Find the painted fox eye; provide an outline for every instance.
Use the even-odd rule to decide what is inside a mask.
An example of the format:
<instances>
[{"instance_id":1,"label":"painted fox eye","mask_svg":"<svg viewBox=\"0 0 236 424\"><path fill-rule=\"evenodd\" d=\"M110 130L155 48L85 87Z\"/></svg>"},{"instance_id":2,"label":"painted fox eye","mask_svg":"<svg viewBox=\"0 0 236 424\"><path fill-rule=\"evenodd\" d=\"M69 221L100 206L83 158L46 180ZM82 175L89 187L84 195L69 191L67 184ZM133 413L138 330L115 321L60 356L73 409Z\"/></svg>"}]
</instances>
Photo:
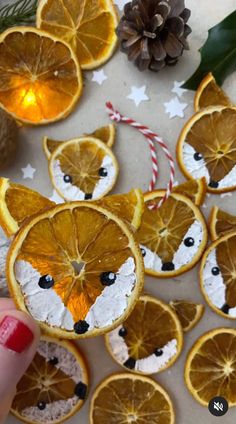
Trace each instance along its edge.
<instances>
[{"instance_id":1,"label":"painted fox eye","mask_svg":"<svg viewBox=\"0 0 236 424\"><path fill-rule=\"evenodd\" d=\"M108 172L106 168L101 167L98 172L99 174L99 176L103 177L107 177L108 176Z\"/></svg>"},{"instance_id":2,"label":"painted fox eye","mask_svg":"<svg viewBox=\"0 0 236 424\"><path fill-rule=\"evenodd\" d=\"M66 174L65 176L64 174L63 180L64 178L64 182L68 183L72 183L72 177L70 175Z\"/></svg>"},{"instance_id":3,"label":"painted fox eye","mask_svg":"<svg viewBox=\"0 0 236 424\"><path fill-rule=\"evenodd\" d=\"M40 278L38 284L40 288L45 289L49 289L53 287L54 283L54 282L53 278L49 275L45 275L41 277Z\"/></svg>"},{"instance_id":4,"label":"painted fox eye","mask_svg":"<svg viewBox=\"0 0 236 424\"><path fill-rule=\"evenodd\" d=\"M211 269L212 275L216 276L219 275L220 271L219 267L214 267Z\"/></svg>"},{"instance_id":5,"label":"painted fox eye","mask_svg":"<svg viewBox=\"0 0 236 424\"><path fill-rule=\"evenodd\" d=\"M186 237L188 238L184 239L184 242L185 246L190 247L192 247L194 244L195 243L193 238L191 237Z\"/></svg>"},{"instance_id":6,"label":"painted fox eye","mask_svg":"<svg viewBox=\"0 0 236 424\"><path fill-rule=\"evenodd\" d=\"M201 153L197 152L194 154L194 159L197 161L201 161L199 160L203 159L203 155Z\"/></svg>"}]
</instances>

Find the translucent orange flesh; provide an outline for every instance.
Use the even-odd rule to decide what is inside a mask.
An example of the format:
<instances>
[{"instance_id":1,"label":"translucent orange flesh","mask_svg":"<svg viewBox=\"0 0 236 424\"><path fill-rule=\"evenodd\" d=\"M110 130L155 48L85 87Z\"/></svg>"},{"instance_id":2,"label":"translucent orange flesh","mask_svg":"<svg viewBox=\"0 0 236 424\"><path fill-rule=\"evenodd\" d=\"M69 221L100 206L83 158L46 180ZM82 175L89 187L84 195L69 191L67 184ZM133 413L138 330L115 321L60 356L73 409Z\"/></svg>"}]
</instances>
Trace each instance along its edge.
<instances>
[{"instance_id":1,"label":"translucent orange flesh","mask_svg":"<svg viewBox=\"0 0 236 424\"><path fill-rule=\"evenodd\" d=\"M224 282L226 286L226 302L231 308L236 307L236 235L232 236L218 244L216 248L216 253L217 263L221 272Z\"/></svg>"},{"instance_id":2,"label":"translucent orange flesh","mask_svg":"<svg viewBox=\"0 0 236 424\"><path fill-rule=\"evenodd\" d=\"M129 240L122 230L113 220L109 219L101 212L85 207L74 208L58 212L51 218L44 219L38 222L29 232L22 245L17 259L27 261L42 275L52 275L54 282L54 289L70 311L75 321L83 320L98 297L104 289L101 279L101 273L110 272L116 273L129 257L134 257L129 247ZM79 273L76 269L74 262L81 268Z\"/></svg>"},{"instance_id":3,"label":"translucent orange flesh","mask_svg":"<svg viewBox=\"0 0 236 424\"><path fill-rule=\"evenodd\" d=\"M71 52L65 45L46 36L37 34L29 31L24 33L16 31L8 34L0 45L1 68L0 69L0 101L6 110L12 113L19 118L34 123L38 123L44 120L52 120L57 118L66 111L73 103L74 96L78 93L79 86L78 73L78 69L74 61L71 56Z\"/></svg>"},{"instance_id":4,"label":"translucent orange flesh","mask_svg":"<svg viewBox=\"0 0 236 424\"><path fill-rule=\"evenodd\" d=\"M41 28L63 39L70 44L75 51L82 66L87 66L95 61L100 62L109 55L112 45L116 43L115 28L117 23L113 13L111 13L112 4L104 0L86 0L78 1L64 0L63 3L56 0L48 0L42 9L40 19L41 17L40 28Z\"/></svg>"},{"instance_id":5,"label":"translucent orange flesh","mask_svg":"<svg viewBox=\"0 0 236 424\"><path fill-rule=\"evenodd\" d=\"M184 301L179 300L181 301L176 301L170 302L171 307L173 308L177 315L180 321L180 322L184 332L196 325L202 316L202 311L200 314L199 311L199 307L203 306L195 303L188 301Z\"/></svg>"},{"instance_id":6,"label":"translucent orange flesh","mask_svg":"<svg viewBox=\"0 0 236 424\"><path fill-rule=\"evenodd\" d=\"M232 232L236 232L236 216L234 216L223 211L219 210L218 210L216 218L215 227L215 231L218 237L219 237L223 236Z\"/></svg>"}]
</instances>

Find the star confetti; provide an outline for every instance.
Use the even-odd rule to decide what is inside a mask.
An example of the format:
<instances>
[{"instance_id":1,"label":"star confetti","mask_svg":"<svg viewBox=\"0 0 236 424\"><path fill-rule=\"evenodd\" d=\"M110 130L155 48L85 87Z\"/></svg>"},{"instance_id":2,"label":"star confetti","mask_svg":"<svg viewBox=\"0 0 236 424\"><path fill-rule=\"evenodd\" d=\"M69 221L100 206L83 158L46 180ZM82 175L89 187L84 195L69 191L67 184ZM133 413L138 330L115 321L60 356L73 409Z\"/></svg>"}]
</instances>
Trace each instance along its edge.
<instances>
[{"instance_id":1,"label":"star confetti","mask_svg":"<svg viewBox=\"0 0 236 424\"><path fill-rule=\"evenodd\" d=\"M182 97L182 96L186 91L187 93L187 90L180 87L184 84L184 81L178 82L180 81L174 81L174 86L172 90L171 91L176 94L180 97Z\"/></svg>"},{"instance_id":2,"label":"star confetti","mask_svg":"<svg viewBox=\"0 0 236 424\"><path fill-rule=\"evenodd\" d=\"M139 106L142 101L146 101L150 99L149 98L146 94L145 92L146 90L146 86L138 87L132 86L131 88L131 92L127 97L128 99L133 100L137 108Z\"/></svg>"},{"instance_id":3,"label":"star confetti","mask_svg":"<svg viewBox=\"0 0 236 424\"><path fill-rule=\"evenodd\" d=\"M119 10L123 11L124 7L127 2L127 0L114 0L114 2L119 9Z\"/></svg>"},{"instance_id":4,"label":"star confetti","mask_svg":"<svg viewBox=\"0 0 236 424\"><path fill-rule=\"evenodd\" d=\"M188 105L179 101L178 97L173 97L169 102L165 103L164 104L166 113L169 114L170 119L177 117L184 118L184 111L187 107Z\"/></svg>"},{"instance_id":5,"label":"star confetti","mask_svg":"<svg viewBox=\"0 0 236 424\"><path fill-rule=\"evenodd\" d=\"M26 167L21 169L21 170L23 174L23 179L33 179L34 177L34 175L36 171L36 169L34 169L29 163Z\"/></svg>"},{"instance_id":6,"label":"star confetti","mask_svg":"<svg viewBox=\"0 0 236 424\"><path fill-rule=\"evenodd\" d=\"M56 203L56 204L60 204L65 202L64 201L59 195L56 191L57 190L53 190L52 196L48 199Z\"/></svg>"},{"instance_id":7,"label":"star confetti","mask_svg":"<svg viewBox=\"0 0 236 424\"><path fill-rule=\"evenodd\" d=\"M98 71L94 71L93 74L92 81L98 83L96 84L102 85L104 81L108 79L108 78L103 69L102 69Z\"/></svg>"}]
</instances>

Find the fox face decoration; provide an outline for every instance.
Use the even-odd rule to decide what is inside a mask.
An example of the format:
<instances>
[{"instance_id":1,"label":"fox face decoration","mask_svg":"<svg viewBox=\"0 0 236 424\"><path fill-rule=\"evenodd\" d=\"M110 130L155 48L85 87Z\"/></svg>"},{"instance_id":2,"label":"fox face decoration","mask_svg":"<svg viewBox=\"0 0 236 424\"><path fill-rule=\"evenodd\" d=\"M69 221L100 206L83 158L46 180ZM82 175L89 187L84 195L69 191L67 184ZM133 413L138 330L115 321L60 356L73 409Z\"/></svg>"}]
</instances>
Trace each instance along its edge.
<instances>
[{"instance_id":1,"label":"fox face decoration","mask_svg":"<svg viewBox=\"0 0 236 424\"><path fill-rule=\"evenodd\" d=\"M236 189L236 108L228 107L217 107L205 109L194 115L187 123L183 129L180 136L177 148L177 156L181 169L186 176L193 179L205 177L208 187L208 192L219 193L226 192Z\"/></svg>"},{"instance_id":2,"label":"fox face decoration","mask_svg":"<svg viewBox=\"0 0 236 424\"><path fill-rule=\"evenodd\" d=\"M158 210L156 206L164 192L159 190L145 195L145 209L142 220L141 226L137 233L138 239L144 259L145 269L148 274L162 278L173 277L181 274L193 267L200 258L207 242L207 233L205 221L198 207L187 197L178 193L173 193Z\"/></svg>"},{"instance_id":3,"label":"fox face decoration","mask_svg":"<svg viewBox=\"0 0 236 424\"><path fill-rule=\"evenodd\" d=\"M110 147L111 147L114 141L114 130L113 126L108 126L100 129L91 135L81 137L62 142L50 139L45 137L43 141L43 147L49 163L49 173L53 186L61 197L66 201L89 200L94 200L99 199L106 195L113 187L116 181L118 174L118 163Z\"/></svg>"},{"instance_id":4,"label":"fox face decoration","mask_svg":"<svg viewBox=\"0 0 236 424\"><path fill-rule=\"evenodd\" d=\"M205 253L202 260L200 276L201 276L201 288L208 304L219 314L227 318L236 319L236 232L232 232L220 238L213 243Z\"/></svg>"}]
</instances>

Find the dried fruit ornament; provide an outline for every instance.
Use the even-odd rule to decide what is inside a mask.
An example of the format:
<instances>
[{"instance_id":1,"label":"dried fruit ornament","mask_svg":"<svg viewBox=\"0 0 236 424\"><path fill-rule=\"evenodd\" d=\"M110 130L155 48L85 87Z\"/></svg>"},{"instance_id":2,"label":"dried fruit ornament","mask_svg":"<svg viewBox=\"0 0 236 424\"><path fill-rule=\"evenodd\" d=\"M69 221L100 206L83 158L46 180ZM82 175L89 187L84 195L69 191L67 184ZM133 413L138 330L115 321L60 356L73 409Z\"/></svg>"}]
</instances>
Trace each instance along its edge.
<instances>
[{"instance_id":1,"label":"dried fruit ornament","mask_svg":"<svg viewBox=\"0 0 236 424\"><path fill-rule=\"evenodd\" d=\"M8 114L4 111L0 109L0 170L4 169L14 161L17 151L19 134L18 135L19 128L15 120Z\"/></svg>"},{"instance_id":2,"label":"dried fruit ornament","mask_svg":"<svg viewBox=\"0 0 236 424\"><path fill-rule=\"evenodd\" d=\"M160 300L150 296L141 296L130 316L121 325L105 336L106 345L109 352L118 364L131 371L143 374L153 374L164 370L172 366L179 356L182 350L183 344L183 334L181 324L174 311L166 304Z\"/></svg>"},{"instance_id":3,"label":"dried fruit ornament","mask_svg":"<svg viewBox=\"0 0 236 424\"><path fill-rule=\"evenodd\" d=\"M43 141L44 150L49 163L49 174L53 185L57 192L65 201L88 200L94 200L99 199L106 195L113 187L118 176L118 163L111 149L115 139L115 128L111 125L102 128L89 135L62 142L45 137Z\"/></svg>"},{"instance_id":4,"label":"dried fruit ornament","mask_svg":"<svg viewBox=\"0 0 236 424\"><path fill-rule=\"evenodd\" d=\"M32 424L53 424L60 423L69 418L80 410L84 404L87 395L89 382L87 365L83 356L78 347L72 342L52 339L47 337L42 337L33 361L19 382L16 389L16 394L10 411L19 419L24 422Z\"/></svg>"}]
</instances>

